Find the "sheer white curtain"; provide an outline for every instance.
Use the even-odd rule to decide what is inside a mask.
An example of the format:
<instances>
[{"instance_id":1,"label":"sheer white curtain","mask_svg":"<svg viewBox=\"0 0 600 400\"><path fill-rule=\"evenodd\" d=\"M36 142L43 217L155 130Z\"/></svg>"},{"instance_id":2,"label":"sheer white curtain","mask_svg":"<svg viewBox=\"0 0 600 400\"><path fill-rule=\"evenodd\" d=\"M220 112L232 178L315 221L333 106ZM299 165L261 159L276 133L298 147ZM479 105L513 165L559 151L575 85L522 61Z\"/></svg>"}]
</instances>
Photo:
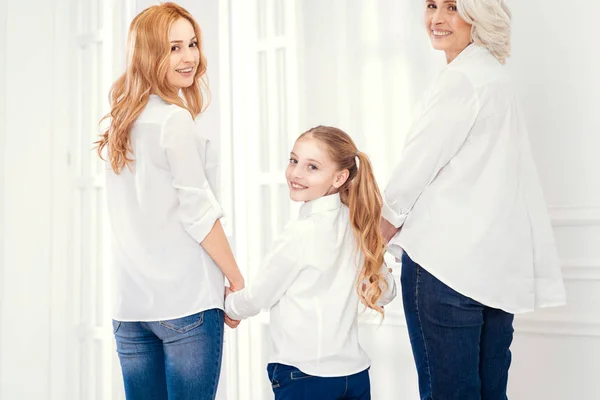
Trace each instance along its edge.
<instances>
[{"instance_id":1,"label":"sheer white curtain","mask_svg":"<svg viewBox=\"0 0 600 400\"><path fill-rule=\"evenodd\" d=\"M305 0L302 5L299 27L302 31L301 37L301 80L302 84L301 121L305 127L321 124L335 125L347 131L355 140L359 148L372 158L380 184L384 185L391 169L397 160L408 128L415 103L443 62L442 56L431 50L422 22L422 3L409 0L339 0L328 2Z\"/></svg>"}]
</instances>

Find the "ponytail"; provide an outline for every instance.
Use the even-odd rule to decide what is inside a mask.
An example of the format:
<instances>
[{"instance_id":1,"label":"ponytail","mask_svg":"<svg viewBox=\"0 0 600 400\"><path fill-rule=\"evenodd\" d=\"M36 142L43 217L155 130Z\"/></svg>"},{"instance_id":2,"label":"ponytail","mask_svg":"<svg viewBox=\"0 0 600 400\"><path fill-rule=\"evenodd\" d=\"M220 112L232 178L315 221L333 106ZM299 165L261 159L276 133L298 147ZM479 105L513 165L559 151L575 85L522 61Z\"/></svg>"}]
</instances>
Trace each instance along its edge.
<instances>
[{"instance_id":1,"label":"ponytail","mask_svg":"<svg viewBox=\"0 0 600 400\"><path fill-rule=\"evenodd\" d=\"M380 229L380 222L382 202L382 197L374 176L369 158L363 153L357 152L357 174L347 188L347 202L350 212L350 221L358 241L360 249L364 257L363 264L356 283L357 292L362 303L366 306L384 315L384 309L376 304L383 291L387 289L387 282L381 271L381 267L384 263L385 246Z\"/></svg>"}]
</instances>

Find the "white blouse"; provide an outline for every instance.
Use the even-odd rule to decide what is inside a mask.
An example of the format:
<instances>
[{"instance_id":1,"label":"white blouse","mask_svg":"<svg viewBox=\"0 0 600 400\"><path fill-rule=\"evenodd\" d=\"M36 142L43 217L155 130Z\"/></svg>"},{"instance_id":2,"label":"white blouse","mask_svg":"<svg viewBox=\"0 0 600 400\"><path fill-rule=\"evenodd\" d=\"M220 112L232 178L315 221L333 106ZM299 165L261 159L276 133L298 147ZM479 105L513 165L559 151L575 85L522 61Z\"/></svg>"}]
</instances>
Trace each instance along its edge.
<instances>
[{"instance_id":1,"label":"white blouse","mask_svg":"<svg viewBox=\"0 0 600 400\"><path fill-rule=\"evenodd\" d=\"M388 250L399 259L403 248L413 260L453 289L486 305L513 313L530 311L538 307L562 305L566 301L560 266L546 205L531 153L524 119L519 110L515 92L502 66L486 48L472 44L445 68L434 82L417 114L398 164L384 193L383 217L401 230L390 242Z\"/></svg>"},{"instance_id":2,"label":"white blouse","mask_svg":"<svg viewBox=\"0 0 600 400\"><path fill-rule=\"evenodd\" d=\"M356 252L357 241L350 225L348 208L342 204L338 193L304 203L301 208L299 219L291 223L275 242L258 275L246 288L228 296L226 300L226 314L235 319L241 319L255 315L262 309L270 309L270 329L273 347L269 362L291 365L310 375L325 377L343 376L361 372L370 366L370 360L359 344L357 319L359 302L355 284L361 264L361 253ZM396 295L396 286L392 275L384 265L388 287L377 303L382 306L390 302Z\"/></svg>"},{"instance_id":3,"label":"white blouse","mask_svg":"<svg viewBox=\"0 0 600 400\"><path fill-rule=\"evenodd\" d=\"M214 194L217 177L216 154L210 150L210 141L199 132L189 112L175 105L167 103L155 95L151 95L148 103L130 131L134 162L116 175L108 164L106 176L106 194L112 234L111 259L115 277L113 318L120 321L154 321L178 318L213 308L223 308L224 278L222 272L200 245L222 213Z\"/></svg>"}]
</instances>

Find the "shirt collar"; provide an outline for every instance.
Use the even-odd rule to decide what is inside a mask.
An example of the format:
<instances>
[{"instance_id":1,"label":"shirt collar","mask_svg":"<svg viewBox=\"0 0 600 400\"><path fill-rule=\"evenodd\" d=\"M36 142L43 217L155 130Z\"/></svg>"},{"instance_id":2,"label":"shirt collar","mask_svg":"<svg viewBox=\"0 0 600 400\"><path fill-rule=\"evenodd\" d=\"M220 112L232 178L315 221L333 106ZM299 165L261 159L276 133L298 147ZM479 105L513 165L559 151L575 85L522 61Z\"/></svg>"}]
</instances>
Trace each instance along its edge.
<instances>
[{"instance_id":1,"label":"shirt collar","mask_svg":"<svg viewBox=\"0 0 600 400\"><path fill-rule=\"evenodd\" d=\"M477 53L481 50L486 48L480 45L475 43L472 43L469 45L461 51L453 61L447 65L451 65L455 64L461 60L469 58L472 55Z\"/></svg>"},{"instance_id":2,"label":"shirt collar","mask_svg":"<svg viewBox=\"0 0 600 400\"><path fill-rule=\"evenodd\" d=\"M301 206L299 214L300 218L303 218L313 214L331 210L338 209L341 207L341 201L339 193L325 196L306 202Z\"/></svg>"}]
</instances>

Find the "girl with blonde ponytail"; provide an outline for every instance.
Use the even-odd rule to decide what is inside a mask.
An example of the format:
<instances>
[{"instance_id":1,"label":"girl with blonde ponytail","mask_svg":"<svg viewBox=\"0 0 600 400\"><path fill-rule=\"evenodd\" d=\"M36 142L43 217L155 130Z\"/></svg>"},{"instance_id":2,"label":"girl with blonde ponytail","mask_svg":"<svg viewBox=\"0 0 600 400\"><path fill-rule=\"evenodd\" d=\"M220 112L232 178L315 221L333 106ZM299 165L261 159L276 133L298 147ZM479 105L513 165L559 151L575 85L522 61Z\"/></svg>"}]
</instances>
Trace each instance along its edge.
<instances>
[{"instance_id":1,"label":"girl with blonde ponytail","mask_svg":"<svg viewBox=\"0 0 600 400\"><path fill-rule=\"evenodd\" d=\"M216 179L216 156L208 140L197 128L194 120L207 105L206 60L202 51L200 27L187 11L174 3L164 3L146 9L134 18L129 29L127 67L125 72L114 84L110 93L111 112L105 117L110 125L97 143L99 156L107 160L106 195L112 234L110 261L115 275L113 325L127 399L215 399L222 358L224 322L235 328L239 323L224 316L224 276L228 279L232 290L243 289L244 283L219 220L223 212L214 194Z\"/></svg>"},{"instance_id":2,"label":"girl with blonde ponytail","mask_svg":"<svg viewBox=\"0 0 600 400\"><path fill-rule=\"evenodd\" d=\"M369 359L359 344L357 318L359 302L383 315L383 307L396 296L396 286L391 272L385 267L383 257L385 249L379 226L382 200L368 157L357 149L351 138L341 130L333 127L318 126L302 134L297 140L291 153L286 175L291 199L303 203L298 220L290 224L276 241L259 274L248 288L227 295L225 309L230 318L237 320L255 315L262 309L270 309L273 350L267 370L277 400L305 398L370 400Z\"/></svg>"}]
</instances>

